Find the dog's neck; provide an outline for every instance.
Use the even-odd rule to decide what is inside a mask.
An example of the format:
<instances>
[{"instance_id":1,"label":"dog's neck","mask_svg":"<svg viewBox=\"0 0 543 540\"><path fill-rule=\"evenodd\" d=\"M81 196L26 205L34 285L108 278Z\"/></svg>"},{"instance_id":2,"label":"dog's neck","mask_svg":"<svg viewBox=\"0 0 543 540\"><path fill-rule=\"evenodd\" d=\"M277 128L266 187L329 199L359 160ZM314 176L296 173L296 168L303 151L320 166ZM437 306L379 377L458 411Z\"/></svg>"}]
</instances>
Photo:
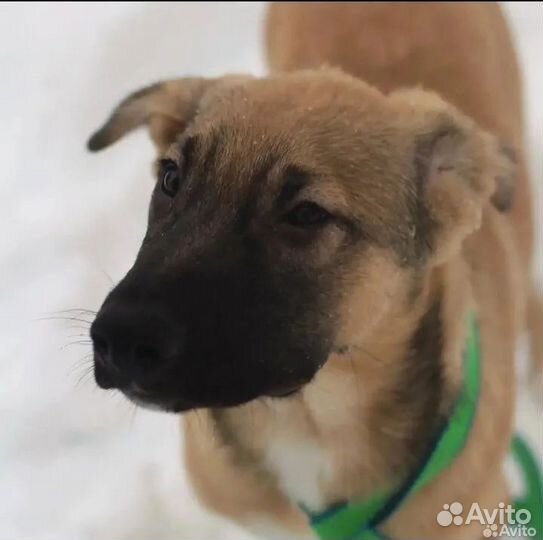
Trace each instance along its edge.
<instances>
[{"instance_id":1,"label":"dog's neck","mask_svg":"<svg viewBox=\"0 0 543 540\"><path fill-rule=\"evenodd\" d=\"M252 464L262 475L274 477L280 490L294 502L303 504L312 511L321 511L332 504L358 497L365 497L379 490L393 487L403 481L424 455L450 410L462 382L462 352L465 333L465 315L469 307L470 295L463 265L459 263L435 271L428 279L418 301L411 306L410 315L398 320L398 312L384 317L375 327L371 340L346 347L332 356L313 382L292 398L259 400L242 407L212 413L219 434L247 465Z\"/></svg>"}]
</instances>

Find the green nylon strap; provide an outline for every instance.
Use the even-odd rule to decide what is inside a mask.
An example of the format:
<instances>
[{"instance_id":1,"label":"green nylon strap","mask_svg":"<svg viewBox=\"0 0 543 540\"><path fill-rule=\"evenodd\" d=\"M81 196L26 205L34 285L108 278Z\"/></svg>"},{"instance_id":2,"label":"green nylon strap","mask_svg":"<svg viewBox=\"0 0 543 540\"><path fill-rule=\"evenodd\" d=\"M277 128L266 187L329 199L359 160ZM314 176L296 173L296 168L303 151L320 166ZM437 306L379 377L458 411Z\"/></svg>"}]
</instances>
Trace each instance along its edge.
<instances>
[{"instance_id":1,"label":"green nylon strap","mask_svg":"<svg viewBox=\"0 0 543 540\"><path fill-rule=\"evenodd\" d=\"M365 528L377 514L385 505L389 497L386 495L378 495L370 499L362 501L353 501L323 514L309 514L311 526L317 537L323 540L372 540L380 536L370 536L374 532ZM368 536L361 536L366 533Z\"/></svg>"},{"instance_id":2,"label":"green nylon strap","mask_svg":"<svg viewBox=\"0 0 543 540\"><path fill-rule=\"evenodd\" d=\"M377 529L401 504L431 482L447 468L461 452L469 436L476 413L481 381L481 353L479 331L474 315L470 315L468 323L468 335L464 357L464 387L451 416L429 456L416 475L400 492L387 492L379 493L369 499L349 502L319 514L307 513L314 531L320 540L390 540ZM533 528L536 532L532 538L543 540L543 478L537 459L524 440L518 435L512 439L511 452L521 469L526 490L513 504L516 511L522 509L530 512L531 519L526 528Z\"/></svg>"},{"instance_id":3,"label":"green nylon strap","mask_svg":"<svg viewBox=\"0 0 543 540\"><path fill-rule=\"evenodd\" d=\"M539 467L535 456L525 441L517 435L513 438L511 446L511 453L521 469L526 490L513 504L516 512L522 509L529 511L531 516L530 522L526 524L526 528L535 528L536 534L532 538L539 540L543 540L543 476Z\"/></svg>"},{"instance_id":4,"label":"green nylon strap","mask_svg":"<svg viewBox=\"0 0 543 540\"><path fill-rule=\"evenodd\" d=\"M526 529L534 529L536 533L530 532L532 540L543 540L543 476L537 462L535 455L525 441L518 434L512 439L511 449L511 453L513 457L519 465L522 472L526 490L524 494L515 500L513 505L516 512L522 509L530 512L531 520L525 525ZM373 528L369 527L361 530L353 537L353 540L391 540Z\"/></svg>"},{"instance_id":5,"label":"green nylon strap","mask_svg":"<svg viewBox=\"0 0 543 540\"><path fill-rule=\"evenodd\" d=\"M375 528L404 502L433 480L450 465L463 449L468 438L476 413L481 381L479 331L474 315L470 315L468 322L468 335L464 358L464 387L449 420L430 455L423 465L413 481L401 491L401 496L396 492L387 492L379 493L369 499L349 502L320 514L312 514L306 511L310 520L311 526L318 538L322 540L380 540L384 537ZM385 515L375 521L385 510Z\"/></svg>"},{"instance_id":6,"label":"green nylon strap","mask_svg":"<svg viewBox=\"0 0 543 540\"><path fill-rule=\"evenodd\" d=\"M473 314L469 320L467 341L464 362L464 388L446 428L438 442L433 454L414 483L408 495L412 495L433 480L447 468L462 451L469 437L476 413L480 389L481 371L479 330Z\"/></svg>"},{"instance_id":7,"label":"green nylon strap","mask_svg":"<svg viewBox=\"0 0 543 540\"><path fill-rule=\"evenodd\" d=\"M369 528L362 531L361 532L357 537L356 535L356 540L388 540L387 538L382 535L377 531L371 528Z\"/></svg>"}]
</instances>

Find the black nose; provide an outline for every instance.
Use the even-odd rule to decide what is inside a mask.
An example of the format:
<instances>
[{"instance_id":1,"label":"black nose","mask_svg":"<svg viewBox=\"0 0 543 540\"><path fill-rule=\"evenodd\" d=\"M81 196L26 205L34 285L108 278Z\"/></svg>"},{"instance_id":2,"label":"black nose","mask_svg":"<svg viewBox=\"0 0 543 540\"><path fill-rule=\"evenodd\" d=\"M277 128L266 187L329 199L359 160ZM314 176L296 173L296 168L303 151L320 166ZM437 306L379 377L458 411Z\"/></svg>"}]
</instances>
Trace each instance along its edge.
<instances>
[{"instance_id":1,"label":"black nose","mask_svg":"<svg viewBox=\"0 0 543 540\"><path fill-rule=\"evenodd\" d=\"M125 388L134 383L144 389L167 378L183 349L184 333L180 328L174 329L170 323L149 306L136 306L128 304L113 304L101 309L91 327L91 338L93 342L95 366L95 376L97 384L102 388Z\"/></svg>"}]
</instances>

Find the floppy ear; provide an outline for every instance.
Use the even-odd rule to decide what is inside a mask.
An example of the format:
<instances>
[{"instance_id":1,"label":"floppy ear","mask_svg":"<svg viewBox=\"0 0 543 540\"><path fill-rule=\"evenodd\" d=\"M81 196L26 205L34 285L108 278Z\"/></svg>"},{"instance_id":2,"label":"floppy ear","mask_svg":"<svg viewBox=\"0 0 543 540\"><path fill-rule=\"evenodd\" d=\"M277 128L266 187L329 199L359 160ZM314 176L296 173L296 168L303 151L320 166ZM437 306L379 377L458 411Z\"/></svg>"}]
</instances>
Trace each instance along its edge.
<instances>
[{"instance_id":1,"label":"floppy ear","mask_svg":"<svg viewBox=\"0 0 543 540\"><path fill-rule=\"evenodd\" d=\"M125 98L114 110L104 125L92 135L88 142L88 149L93 152L101 150L111 145L128 133L141 126L147 125L152 139L159 150L164 150L186 126L194 116L199 102L205 92L217 80L200 78L187 78L157 83L137 91Z\"/></svg>"},{"instance_id":2,"label":"floppy ear","mask_svg":"<svg viewBox=\"0 0 543 540\"><path fill-rule=\"evenodd\" d=\"M401 108L405 129L409 129L414 139L413 146L418 207L415 228L416 234L423 245L422 249L434 262L439 263L459 249L464 238L480 227L485 206L493 205L498 211L505 212L512 206L516 175L516 159L512 149L503 145L497 138L481 129L469 118L434 94L419 90L398 91L390 96Z\"/></svg>"}]
</instances>

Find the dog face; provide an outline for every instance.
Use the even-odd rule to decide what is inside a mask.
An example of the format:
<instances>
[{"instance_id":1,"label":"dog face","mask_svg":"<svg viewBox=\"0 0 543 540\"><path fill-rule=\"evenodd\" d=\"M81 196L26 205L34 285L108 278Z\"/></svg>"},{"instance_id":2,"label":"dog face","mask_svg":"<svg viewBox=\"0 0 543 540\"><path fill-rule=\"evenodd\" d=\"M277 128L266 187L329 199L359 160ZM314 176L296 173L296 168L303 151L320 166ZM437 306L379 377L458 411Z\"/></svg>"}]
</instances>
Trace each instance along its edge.
<instances>
[{"instance_id":1,"label":"dog face","mask_svg":"<svg viewBox=\"0 0 543 540\"><path fill-rule=\"evenodd\" d=\"M158 84L129 96L88 143L91 150L100 150L139 125L147 124L159 153L147 232L132 269L106 299L90 331L94 344L96 381L102 388L119 388L134 401L172 411L237 405L262 396L285 397L308 383L334 352L361 342L391 302L406 302L419 277L457 252L463 238L479 226L482 208L501 186L508 186L509 169L494 140L435 96L416 91L385 95L337 71L323 70L267 78L229 77L214 80L188 79Z\"/></svg>"}]
</instances>

